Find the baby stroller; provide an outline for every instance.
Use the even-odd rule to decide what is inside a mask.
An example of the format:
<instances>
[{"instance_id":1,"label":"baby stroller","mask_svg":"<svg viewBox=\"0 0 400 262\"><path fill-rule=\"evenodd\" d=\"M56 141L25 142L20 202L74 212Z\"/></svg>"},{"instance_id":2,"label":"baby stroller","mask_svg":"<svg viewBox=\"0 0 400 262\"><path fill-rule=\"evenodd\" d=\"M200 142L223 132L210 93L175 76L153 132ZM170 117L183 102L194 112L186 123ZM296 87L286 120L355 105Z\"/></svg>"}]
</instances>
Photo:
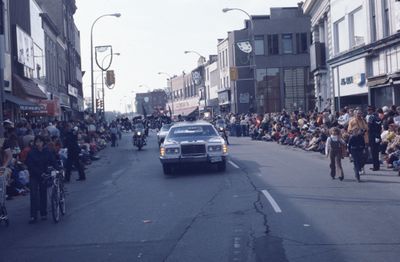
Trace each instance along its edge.
<instances>
[{"instance_id":1,"label":"baby stroller","mask_svg":"<svg viewBox=\"0 0 400 262\"><path fill-rule=\"evenodd\" d=\"M7 176L8 176L5 168L0 168L0 225L4 220L5 225L7 226L9 225L9 221L7 212L5 204L6 196Z\"/></svg>"}]
</instances>

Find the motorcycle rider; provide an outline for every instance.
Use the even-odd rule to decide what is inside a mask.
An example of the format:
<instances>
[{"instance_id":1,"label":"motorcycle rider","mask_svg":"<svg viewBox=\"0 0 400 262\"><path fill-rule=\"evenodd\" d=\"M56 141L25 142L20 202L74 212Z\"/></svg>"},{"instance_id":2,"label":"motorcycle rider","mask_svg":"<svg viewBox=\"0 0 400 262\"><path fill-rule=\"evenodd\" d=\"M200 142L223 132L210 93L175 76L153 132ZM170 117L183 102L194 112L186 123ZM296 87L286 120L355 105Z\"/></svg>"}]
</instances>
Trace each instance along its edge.
<instances>
[{"instance_id":1,"label":"motorcycle rider","mask_svg":"<svg viewBox=\"0 0 400 262\"><path fill-rule=\"evenodd\" d=\"M219 133L221 133L222 137L226 140L226 142L229 146L228 136L226 132L226 124L224 120L224 119L221 118L221 116L217 116L217 119L215 125Z\"/></svg>"}]
</instances>

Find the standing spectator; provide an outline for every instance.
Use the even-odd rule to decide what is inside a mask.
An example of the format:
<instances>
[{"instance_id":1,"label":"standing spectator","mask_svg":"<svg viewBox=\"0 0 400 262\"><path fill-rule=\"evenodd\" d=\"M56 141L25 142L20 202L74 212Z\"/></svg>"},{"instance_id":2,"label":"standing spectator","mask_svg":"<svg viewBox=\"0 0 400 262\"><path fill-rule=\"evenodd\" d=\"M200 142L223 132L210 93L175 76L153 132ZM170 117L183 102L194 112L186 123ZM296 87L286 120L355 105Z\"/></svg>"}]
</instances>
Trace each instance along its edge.
<instances>
[{"instance_id":1,"label":"standing spectator","mask_svg":"<svg viewBox=\"0 0 400 262\"><path fill-rule=\"evenodd\" d=\"M66 166L65 181L68 182L70 181L72 166L73 165L77 168L79 173L79 177L76 181L82 181L86 179L86 178L82 164L80 161L79 156L81 150L79 145L78 142L78 127L74 127L74 129L73 130L69 124L68 127L67 125L68 131L66 137L66 145L68 152L67 162Z\"/></svg>"},{"instance_id":2,"label":"standing spectator","mask_svg":"<svg viewBox=\"0 0 400 262\"><path fill-rule=\"evenodd\" d=\"M47 186L44 182L42 176L47 170L51 166L57 168L57 163L54 157L47 148L44 147L44 138L37 136L34 141L34 148L29 152L26 160L26 164L28 168L30 176L30 188L31 212L31 217L29 223L35 223L37 220L37 213L40 209L40 213L42 220L46 220L47 212Z\"/></svg>"},{"instance_id":3,"label":"standing spectator","mask_svg":"<svg viewBox=\"0 0 400 262\"><path fill-rule=\"evenodd\" d=\"M363 130L362 130L357 127L353 128L352 133L349 139L348 145L348 149L353 157L353 161L355 176L358 182L360 182L360 170L362 170L363 160L363 151L365 148L365 141L363 135Z\"/></svg>"},{"instance_id":4,"label":"standing spectator","mask_svg":"<svg viewBox=\"0 0 400 262\"><path fill-rule=\"evenodd\" d=\"M380 136L382 131L382 124L377 112L375 112L375 108L372 106L368 106L368 113L367 117L368 127L368 136L370 149L371 151L373 166L370 170L377 171L380 169L379 153L381 138Z\"/></svg>"},{"instance_id":5,"label":"standing spectator","mask_svg":"<svg viewBox=\"0 0 400 262\"><path fill-rule=\"evenodd\" d=\"M344 146L345 148L345 143L343 139L341 137L341 133L339 128L332 128L331 131L331 135L327 139L325 147L325 154L330 160L330 168L331 172L330 174L333 180L336 176L337 171L338 172L340 173L339 177L340 181L343 181L344 177L343 168L342 169L341 159L344 158L343 151Z\"/></svg>"}]
</instances>

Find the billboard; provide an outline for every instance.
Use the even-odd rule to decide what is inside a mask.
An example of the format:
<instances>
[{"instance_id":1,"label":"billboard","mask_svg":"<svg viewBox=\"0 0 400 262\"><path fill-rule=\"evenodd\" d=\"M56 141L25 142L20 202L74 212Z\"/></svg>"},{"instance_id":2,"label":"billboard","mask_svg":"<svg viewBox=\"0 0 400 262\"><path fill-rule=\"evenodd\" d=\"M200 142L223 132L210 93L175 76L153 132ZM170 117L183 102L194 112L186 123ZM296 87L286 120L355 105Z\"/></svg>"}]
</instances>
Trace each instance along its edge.
<instances>
[{"instance_id":1,"label":"billboard","mask_svg":"<svg viewBox=\"0 0 400 262\"><path fill-rule=\"evenodd\" d=\"M34 69L34 47L32 38L26 33L18 26L16 26L16 30L17 50L18 50L17 54L18 62L31 69Z\"/></svg>"}]
</instances>

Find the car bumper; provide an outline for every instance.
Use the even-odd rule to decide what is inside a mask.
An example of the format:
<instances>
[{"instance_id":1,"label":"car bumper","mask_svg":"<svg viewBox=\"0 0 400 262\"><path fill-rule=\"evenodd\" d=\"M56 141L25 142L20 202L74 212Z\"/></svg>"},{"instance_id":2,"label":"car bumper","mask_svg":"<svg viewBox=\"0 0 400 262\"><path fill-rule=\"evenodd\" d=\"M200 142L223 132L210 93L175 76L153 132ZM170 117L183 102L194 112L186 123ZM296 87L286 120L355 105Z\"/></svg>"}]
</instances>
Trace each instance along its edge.
<instances>
[{"instance_id":1,"label":"car bumper","mask_svg":"<svg viewBox=\"0 0 400 262\"><path fill-rule=\"evenodd\" d=\"M170 164L189 163L218 163L223 162L227 160L228 155L216 156L212 156L208 155L206 156L199 156L183 157L171 158L173 157L165 158L160 158L161 163L164 164Z\"/></svg>"}]
</instances>

